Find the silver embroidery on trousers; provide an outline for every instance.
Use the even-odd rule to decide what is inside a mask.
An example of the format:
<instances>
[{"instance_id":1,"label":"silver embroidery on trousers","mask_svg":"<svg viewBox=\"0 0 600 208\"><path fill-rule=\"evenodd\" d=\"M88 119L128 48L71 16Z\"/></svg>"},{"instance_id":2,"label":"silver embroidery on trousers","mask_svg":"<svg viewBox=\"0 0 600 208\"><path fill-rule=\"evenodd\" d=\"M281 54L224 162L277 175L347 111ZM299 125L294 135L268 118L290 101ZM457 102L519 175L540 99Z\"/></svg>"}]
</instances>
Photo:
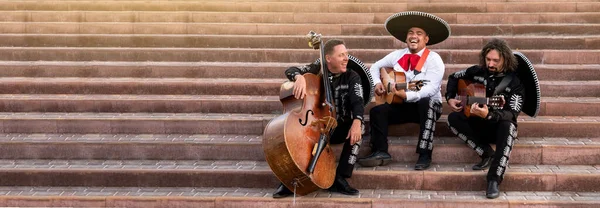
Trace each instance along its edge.
<instances>
[{"instance_id":1,"label":"silver embroidery on trousers","mask_svg":"<svg viewBox=\"0 0 600 208\"><path fill-rule=\"evenodd\" d=\"M512 138L516 137L516 127L511 123L509 127L509 134L506 141L506 145L503 150L503 155L499 162L499 166L495 174L501 178L505 177L504 176L504 173L508 166L508 161L510 157L511 151L514 144L514 139Z\"/></svg>"},{"instance_id":2,"label":"silver embroidery on trousers","mask_svg":"<svg viewBox=\"0 0 600 208\"><path fill-rule=\"evenodd\" d=\"M356 156L352 155L351 155L348 160L348 164L352 164L351 165L355 164L356 160L357 160Z\"/></svg>"}]
</instances>

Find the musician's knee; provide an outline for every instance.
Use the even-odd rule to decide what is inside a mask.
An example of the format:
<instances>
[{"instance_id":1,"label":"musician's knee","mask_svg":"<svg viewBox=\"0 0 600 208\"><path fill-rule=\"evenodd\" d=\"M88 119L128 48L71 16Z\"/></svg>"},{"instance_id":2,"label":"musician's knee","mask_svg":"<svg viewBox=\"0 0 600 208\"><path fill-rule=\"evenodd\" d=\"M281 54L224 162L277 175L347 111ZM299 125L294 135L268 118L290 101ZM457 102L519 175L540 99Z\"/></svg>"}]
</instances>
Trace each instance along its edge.
<instances>
[{"instance_id":1,"label":"musician's knee","mask_svg":"<svg viewBox=\"0 0 600 208\"><path fill-rule=\"evenodd\" d=\"M450 126L455 126L457 122L458 123L461 122L465 120L464 115L462 112L453 112L449 114L447 118L449 127Z\"/></svg>"},{"instance_id":2,"label":"musician's knee","mask_svg":"<svg viewBox=\"0 0 600 208\"><path fill-rule=\"evenodd\" d=\"M379 116L379 115L383 115L387 114L389 107L387 104L381 104L383 105L378 105L372 108L371 107L370 113L370 117Z\"/></svg>"}]
</instances>

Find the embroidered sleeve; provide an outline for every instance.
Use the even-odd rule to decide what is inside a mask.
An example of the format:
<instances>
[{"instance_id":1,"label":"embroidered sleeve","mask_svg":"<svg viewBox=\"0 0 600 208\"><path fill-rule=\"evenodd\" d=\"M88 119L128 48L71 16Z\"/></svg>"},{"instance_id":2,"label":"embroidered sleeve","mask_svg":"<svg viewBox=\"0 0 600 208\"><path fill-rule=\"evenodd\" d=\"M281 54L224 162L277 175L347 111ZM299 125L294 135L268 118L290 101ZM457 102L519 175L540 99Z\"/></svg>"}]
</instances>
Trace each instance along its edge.
<instances>
[{"instance_id":1,"label":"embroidered sleeve","mask_svg":"<svg viewBox=\"0 0 600 208\"><path fill-rule=\"evenodd\" d=\"M349 94L351 110L353 119L358 119L362 121L364 120L363 116L364 112L364 101L363 88L360 76L355 72L353 71L349 71L350 73L350 77L348 85L349 87Z\"/></svg>"},{"instance_id":2,"label":"embroidered sleeve","mask_svg":"<svg viewBox=\"0 0 600 208\"><path fill-rule=\"evenodd\" d=\"M288 68L285 72L286 77L291 81L295 81L295 76L298 75L302 75L306 73L309 73L318 74L320 69L320 65L318 64L313 63L308 65L297 67L292 67Z\"/></svg>"}]
</instances>

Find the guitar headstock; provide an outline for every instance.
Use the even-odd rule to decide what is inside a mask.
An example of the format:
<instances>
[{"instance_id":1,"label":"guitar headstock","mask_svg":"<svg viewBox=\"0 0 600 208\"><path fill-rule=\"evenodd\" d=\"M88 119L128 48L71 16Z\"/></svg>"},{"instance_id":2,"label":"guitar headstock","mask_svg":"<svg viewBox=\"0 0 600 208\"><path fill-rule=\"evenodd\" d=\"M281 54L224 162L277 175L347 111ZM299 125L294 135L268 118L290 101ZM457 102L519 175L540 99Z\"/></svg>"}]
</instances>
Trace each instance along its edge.
<instances>
[{"instance_id":1,"label":"guitar headstock","mask_svg":"<svg viewBox=\"0 0 600 208\"><path fill-rule=\"evenodd\" d=\"M418 91L430 81L428 80L415 80L417 81L412 81L408 84L407 88L412 91Z\"/></svg>"},{"instance_id":2,"label":"guitar headstock","mask_svg":"<svg viewBox=\"0 0 600 208\"><path fill-rule=\"evenodd\" d=\"M493 107L500 107L504 106L505 102L504 97L502 96L493 96L488 98L488 106Z\"/></svg>"},{"instance_id":3,"label":"guitar headstock","mask_svg":"<svg viewBox=\"0 0 600 208\"><path fill-rule=\"evenodd\" d=\"M310 47L316 50L320 48L321 38L321 34L318 34L312 31L310 31L306 36L307 40L308 38L308 43L309 47Z\"/></svg>"}]
</instances>

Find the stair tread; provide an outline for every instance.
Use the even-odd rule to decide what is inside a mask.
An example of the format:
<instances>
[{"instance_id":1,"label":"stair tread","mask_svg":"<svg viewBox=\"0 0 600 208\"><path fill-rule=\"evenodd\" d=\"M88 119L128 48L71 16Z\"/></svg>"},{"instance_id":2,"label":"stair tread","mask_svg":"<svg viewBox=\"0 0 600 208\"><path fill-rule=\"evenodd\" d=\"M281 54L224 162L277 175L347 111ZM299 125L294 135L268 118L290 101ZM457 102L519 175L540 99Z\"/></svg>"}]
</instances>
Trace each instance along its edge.
<instances>
[{"instance_id":1,"label":"stair tread","mask_svg":"<svg viewBox=\"0 0 600 208\"><path fill-rule=\"evenodd\" d=\"M96 170L115 171L137 171L141 170L150 171L180 171L187 170L210 171L246 171L271 172L267 162L263 161L239 160L46 160L34 159L20 160L0 159L0 167L5 171L16 171L29 169L55 171L83 170L90 171ZM414 172L415 174L431 172L474 175L485 175L488 171L477 171L470 169L473 164L467 163L437 164L433 161L430 168L422 172L414 171L414 163L392 162L386 166L370 167L362 167L359 165L355 168L357 172L363 172L366 174L375 174L380 173L391 174L403 172ZM600 174L600 165L538 165L516 164L509 164L508 174Z\"/></svg>"},{"instance_id":2,"label":"stair tread","mask_svg":"<svg viewBox=\"0 0 600 208\"><path fill-rule=\"evenodd\" d=\"M221 134L28 134L0 133L0 143L28 143L32 142L37 143L102 143L165 143L172 144L176 143L217 145L253 145L262 144L262 135L243 135ZM577 146L591 146L600 145L600 138L553 137L520 137L515 141L517 145L554 145ZM388 136L389 142L392 146L397 145L413 145L417 143L418 138L407 136ZM457 144L464 145L464 142L455 137L435 137L434 143L440 145L448 144L453 145ZM368 140L369 136L365 135L363 140Z\"/></svg>"},{"instance_id":3,"label":"stair tread","mask_svg":"<svg viewBox=\"0 0 600 208\"><path fill-rule=\"evenodd\" d=\"M46 65L57 66L191 66L195 67L202 66L209 66L220 67L225 66L230 67L239 66L256 68L265 67L287 67L291 66L304 65L309 63L268 62L225 62L227 61L219 62L184 62L162 61L51 61L47 60L33 61L20 61L0 60L0 66L42 66ZM567 69L572 70L582 69L583 68L600 69L600 63L598 64L533 64L535 68ZM469 67L475 64L465 64L445 63L445 67ZM374 63L369 62L364 62L365 65L369 66Z\"/></svg>"},{"instance_id":4,"label":"stair tread","mask_svg":"<svg viewBox=\"0 0 600 208\"><path fill-rule=\"evenodd\" d=\"M231 100L256 101L280 102L279 96L271 95L193 95L156 95L148 94L150 95L142 94L0 94L0 100L64 100L122 100L151 100L188 101L192 100L215 101ZM600 102L600 97L541 97L541 103L595 103Z\"/></svg>"},{"instance_id":5,"label":"stair tread","mask_svg":"<svg viewBox=\"0 0 600 208\"><path fill-rule=\"evenodd\" d=\"M80 83L84 82L97 83L113 83L136 82L161 83L163 84L174 83L232 83L273 84L282 83L288 80L285 78L222 78L217 79L211 78L154 78L122 77L108 77L110 78L102 77L0 77L0 82L8 84L8 83L23 82L50 83ZM575 81L568 80L539 80L540 84L555 85L600 85L600 80L573 80ZM447 81L445 79L442 82L443 86Z\"/></svg>"},{"instance_id":6,"label":"stair tread","mask_svg":"<svg viewBox=\"0 0 600 208\"><path fill-rule=\"evenodd\" d=\"M215 119L220 120L269 120L279 115L280 114L255 114L233 113L114 113L78 112L74 113L64 112L0 112L0 119L145 119L181 119L204 120L211 120ZM539 116L535 118L523 116L518 118L518 122L526 122L530 123L539 122L566 122L570 123L587 122L600 122L600 116ZM437 123L446 121L447 115L442 115ZM368 121L370 117L366 116L364 120Z\"/></svg>"},{"instance_id":7,"label":"stair tread","mask_svg":"<svg viewBox=\"0 0 600 208\"><path fill-rule=\"evenodd\" d=\"M21 186L15 187L1 186L0 191L5 193L0 194L5 197L16 196L59 197L78 197L83 198L119 196L124 197L138 197L143 199L145 197L170 197L174 200L181 199L181 197L193 197L197 199L217 197L227 197L264 198L263 200L274 202L280 202L282 206L291 204L292 197L285 199L272 199L271 196L276 188L249 188L227 187L79 187L75 186L69 187L58 187ZM530 191L532 192L510 191L502 191L499 198L495 200L486 200L483 191L439 191L417 190L385 189L361 189L359 195L355 196L351 196L343 195L325 190L320 190L305 196L297 196L298 202L301 203L305 200L315 200L349 198L362 198L367 199L390 200L398 199L459 201L470 202L481 200L491 204L500 203L506 203L506 201L529 201L534 204L542 202L551 202L556 201L563 202L582 202L586 201L598 203L599 192L572 192L566 191L556 192Z\"/></svg>"}]
</instances>

